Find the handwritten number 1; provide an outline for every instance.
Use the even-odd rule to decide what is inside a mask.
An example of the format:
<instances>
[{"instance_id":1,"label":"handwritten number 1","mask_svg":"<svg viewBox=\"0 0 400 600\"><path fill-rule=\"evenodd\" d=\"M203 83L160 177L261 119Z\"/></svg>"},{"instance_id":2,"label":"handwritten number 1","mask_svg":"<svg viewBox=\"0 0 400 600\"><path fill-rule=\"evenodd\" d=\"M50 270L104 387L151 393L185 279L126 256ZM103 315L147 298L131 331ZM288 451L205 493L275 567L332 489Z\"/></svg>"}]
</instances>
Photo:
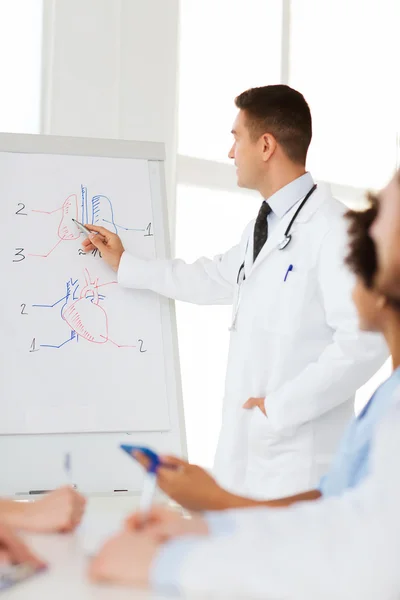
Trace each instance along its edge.
<instances>
[{"instance_id":1,"label":"handwritten number 1","mask_svg":"<svg viewBox=\"0 0 400 600\"><path fill-rule=\"evenodd\" d=\"M146 233L144 237L152 237L153 235L153 233L151 231L152 227L152 223L150 222L146 228L147 233Z\"/></svg>"},{"instance_id":2,"label":"handwritten number 1","mask_svg":"<svg viewBox=\"0 0 400 600\"><path fill-rule=\"evenodd\" d=\"M31 352L31 353L39 351L39 348L36 348L36 338L33 338L29 352Z\"/></svg>"}]
</instances>

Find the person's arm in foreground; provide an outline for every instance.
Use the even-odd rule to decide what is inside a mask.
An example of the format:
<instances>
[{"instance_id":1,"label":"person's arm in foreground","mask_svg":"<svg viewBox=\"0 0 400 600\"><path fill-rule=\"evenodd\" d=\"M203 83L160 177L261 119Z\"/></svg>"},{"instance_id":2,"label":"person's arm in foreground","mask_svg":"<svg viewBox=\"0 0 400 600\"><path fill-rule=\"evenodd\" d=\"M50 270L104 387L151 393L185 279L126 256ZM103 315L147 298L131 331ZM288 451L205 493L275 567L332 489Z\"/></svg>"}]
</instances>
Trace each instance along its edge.
<instances>
[{"instance_id":1,"label":"person's arm in foreground","mask_svg":"<svg viewBox=\"0 0 400 600\"><path fill-rule=\"evenodd\" d=\"M367 600L391 600L397 598L400 587L400 570L397 565L400 552L400 522L398 511L400 500L400 470L398 464L400 453L400 408L393 410L380 430L373 450L371 475L358 487L339 497L334 497L314 503L296 505L284 511L264 508L229 511L220 515L226 522L225 533L216 536L200 535L175 539L164 543L150 533L132 533L126 531L108 542L90 565L90 575L93 579L139 585L151 584L159 590L177 590L182 593L224 594L233 597L305 600L353 600L358 597ZM201 523L206 534L208 530L207 519ZM239 523L240 534L236 532Z\"/></svg>"},{"instance_id":2,"label":"person's arm in foreground","mask_svg":"<svg viewBox=\"0 0 400 600\"><path fill-rule=\"evenodd\" d=\"M83 515L86 501L81 495L68 486L54 491L46 495L42 498L33 502L18 502L11 500L0 500L0 522L16 528L34 532L68 532L73 530L80 522Z\"/></svg>"},{"instance_id":3,"label":"person's arm in foreground","mask_svg":"<svg viewBox=\"0 0 400 600\"><path fill-rule=\"evenodd\" d=\"M82 245L85 251L89 251L94 247L100 250L103 260L118 273L118 282L121 286L129 288L150 290L166 297L197 304L232 304L234 286L236 282L238 269L243 260L242 250L239 244L223 254L216 256L213 260L202 257L190 265L179 259L171 260L145 260L134 256L126 252L119 237L105 228L87 225L87 229L95 231L99 234L86 239Z\"/></svg>"},{"instance_id":4,"label":"person's arm in foreground","mask_svg":"<svg viewBox=\"0 0 400 600\"><path fill-rule=\"evenodd\" d=\"M290 497L274 500L255 500L237 495L231 493L219 486L212 476L199 466L192 465L185 461L174 457L162 457L163 466L159 467L157 473L157 483L161 490L185 509L193 511L214 511L238 508L263 506L276 507L286 507L295 503L315 500L321 497L320 490L312 490ZM145 469L148 465L148 458L139 452L135 452L135 457Z\"/></svg>"}]
</instances>

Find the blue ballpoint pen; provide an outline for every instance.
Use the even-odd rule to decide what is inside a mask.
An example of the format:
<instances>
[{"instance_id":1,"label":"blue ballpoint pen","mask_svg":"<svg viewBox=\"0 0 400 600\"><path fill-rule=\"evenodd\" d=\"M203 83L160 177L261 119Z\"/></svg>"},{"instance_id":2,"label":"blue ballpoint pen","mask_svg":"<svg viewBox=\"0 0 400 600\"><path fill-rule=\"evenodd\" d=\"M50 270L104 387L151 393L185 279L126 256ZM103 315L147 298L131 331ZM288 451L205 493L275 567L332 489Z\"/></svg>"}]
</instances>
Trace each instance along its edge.
<instances>
[{"instance_id":1,"label":"blue ballpoint pen","mask_svg":"<svg viewBox=\"0 0 400 600\"><path fill-rule=\"evenodd\" d=\"M284 278L284 282L286 282L287 279L290 272L293 271L293 266L294 265L290 264L287 270Z\"/></svg>"}]
</instances>

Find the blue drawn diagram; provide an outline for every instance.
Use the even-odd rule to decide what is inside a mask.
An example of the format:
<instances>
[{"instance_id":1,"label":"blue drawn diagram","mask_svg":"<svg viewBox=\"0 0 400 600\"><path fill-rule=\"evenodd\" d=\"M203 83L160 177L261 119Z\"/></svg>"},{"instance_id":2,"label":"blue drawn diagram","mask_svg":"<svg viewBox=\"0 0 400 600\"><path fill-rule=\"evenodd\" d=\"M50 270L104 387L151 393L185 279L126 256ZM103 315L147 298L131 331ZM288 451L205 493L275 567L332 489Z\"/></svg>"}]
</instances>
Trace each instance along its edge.
<instances>
[{"instance_id":1,"label":"blue drawn diagram","mask_svg":"<svg viewBox=\"0 0 400 600\"><path fill-rule=\"evenodd\" d=\"M105 227L114 233L118 233L119 228L126 231L145 232L147 228L130 228L120 225L115 222L113 205L110 199L104 195L96 195L91 198L90 205L90 212L88 209L89 204L87 198L87 187L81 186L81 223L88 223L97 226L101 226Z\"/></svg>"}]
</instances>

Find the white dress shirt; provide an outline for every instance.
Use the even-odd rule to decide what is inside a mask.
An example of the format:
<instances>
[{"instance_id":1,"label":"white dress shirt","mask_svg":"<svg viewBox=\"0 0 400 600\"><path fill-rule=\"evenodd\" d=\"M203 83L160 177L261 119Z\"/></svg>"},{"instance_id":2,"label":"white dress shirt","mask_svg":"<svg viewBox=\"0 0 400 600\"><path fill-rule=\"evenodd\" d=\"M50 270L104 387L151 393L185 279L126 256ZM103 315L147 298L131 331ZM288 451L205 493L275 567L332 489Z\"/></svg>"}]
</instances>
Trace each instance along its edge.
<instances>
[{"instance_id":1,"label":"white dress shirt","mask_svg":"<svg viewBox=\"0 0 400 600\"><path fill-rule=\"evenodd\" d=\"M314 185L313 179L310 173L306 172L304 175L296 179L273 194L271 197L266 200L271 208L271 213L267 216L268 228L268 235L271 235L275 227L284 216L290 211L292 207L301 202Z\"/></svg>"}]
</instances>

